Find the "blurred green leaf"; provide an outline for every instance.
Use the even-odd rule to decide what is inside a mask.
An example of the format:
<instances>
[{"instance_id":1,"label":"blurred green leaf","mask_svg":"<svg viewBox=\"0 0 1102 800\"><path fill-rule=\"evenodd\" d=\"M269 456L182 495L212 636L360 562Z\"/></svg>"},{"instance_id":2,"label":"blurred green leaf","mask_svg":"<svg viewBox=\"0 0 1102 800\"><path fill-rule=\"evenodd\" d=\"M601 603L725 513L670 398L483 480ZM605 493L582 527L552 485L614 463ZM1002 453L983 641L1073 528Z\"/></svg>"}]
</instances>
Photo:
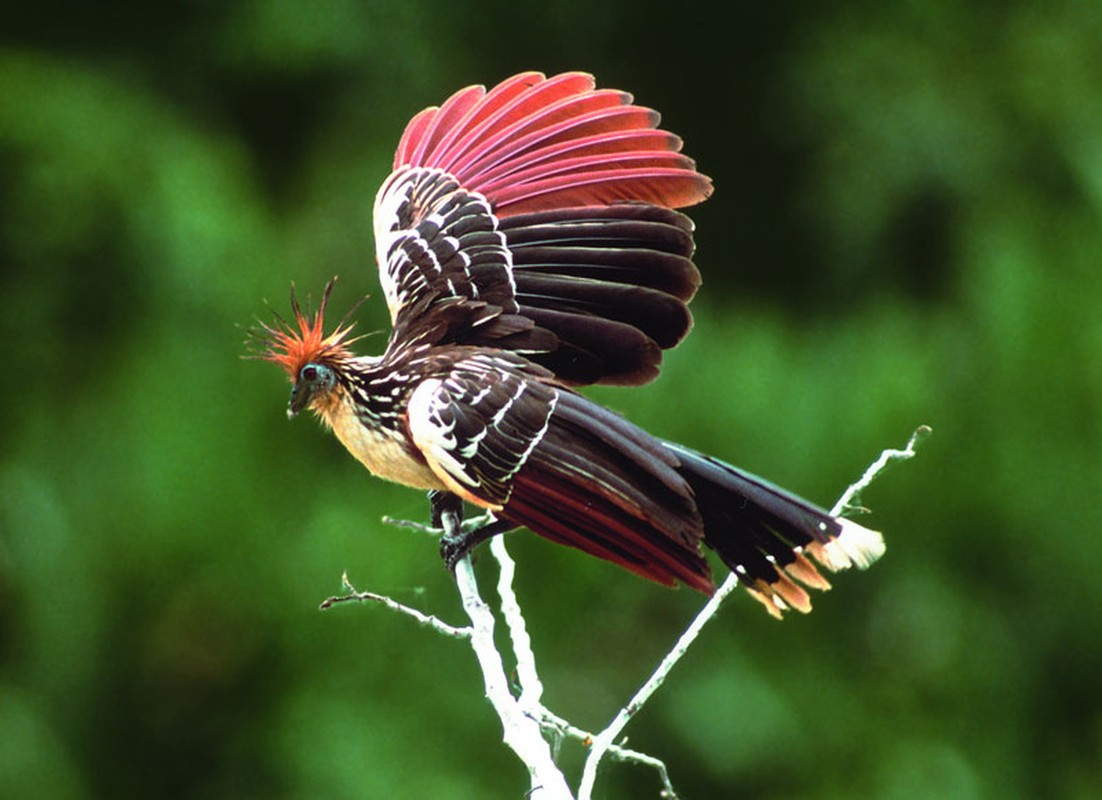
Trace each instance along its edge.
<instances>
[{"instance_id":1,"label":"blurred green leaf","mask_svg":"<svg viewBox=\"0 0 1102 800\"><path fill-rule=\"evenodd\" d=\"M629 730L632 745L665 758L684 797L1098 797L1102 728L1102 539L1102 284L1096 276L1102 241L1102 80L1095 5L940 6L853 4L723 9L563 2L524 12L503 4L273 2L57 10L31 5L14 14L0 45L0 352L5 366L0 458L0 792L3 797L507 796L524 788L465 648L370 606L316 610L347 570L353 581L459 622L461 611L432 539L380 524L381 515L424 518L421 494L374 481L316 424L285 420L287 382L271 365L241 361L246 327L285 305L292 280L305 295L340 273L335 305L375 294L357 313L366 351L382 349L388 320L374 273L369 208L407 118L466 83L492 83L520 69L586 69L656 107L717 184L716 196L694 212L705 286L694 305L696 328L650 387L592 393L657 434L706 449L828 505L879 454L924 422L935 429L916 459L889 471L861 498L888 539L888 556L867 574L841 575L810 616L777 625L739 597ZM702 599L648 585L622 571L520 533L518 583L553 706L587 727L601 727L671 644ZM608 798L655 796L653 773L618 764L602 777ZM575 775L584 753L566 743L561 760Z\"/></svg>"}]
</instances>

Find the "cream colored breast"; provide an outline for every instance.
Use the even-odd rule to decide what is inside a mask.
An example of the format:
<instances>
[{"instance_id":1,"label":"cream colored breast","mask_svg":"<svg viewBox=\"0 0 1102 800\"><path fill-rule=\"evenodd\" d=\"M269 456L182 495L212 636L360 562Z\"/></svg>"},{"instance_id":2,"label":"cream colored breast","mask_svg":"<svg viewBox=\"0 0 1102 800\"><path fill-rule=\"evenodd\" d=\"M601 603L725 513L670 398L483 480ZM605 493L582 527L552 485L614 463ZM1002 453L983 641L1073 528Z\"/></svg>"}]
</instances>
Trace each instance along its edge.
<instances>
[{"instance_id":1,"label":"cream colored breast","mask_svg":"<svg viewBox=\"0 0 1102 800\"><path fill-rule=\"evenodd\" d=\"M385 479L418 489L445 489L444 485L426 464L411 454L398 433L365 427L353 411L350 402L339 402L336 407L321 413L324 419L344 446L372 473Z\"/></svg>"}]
</instances>

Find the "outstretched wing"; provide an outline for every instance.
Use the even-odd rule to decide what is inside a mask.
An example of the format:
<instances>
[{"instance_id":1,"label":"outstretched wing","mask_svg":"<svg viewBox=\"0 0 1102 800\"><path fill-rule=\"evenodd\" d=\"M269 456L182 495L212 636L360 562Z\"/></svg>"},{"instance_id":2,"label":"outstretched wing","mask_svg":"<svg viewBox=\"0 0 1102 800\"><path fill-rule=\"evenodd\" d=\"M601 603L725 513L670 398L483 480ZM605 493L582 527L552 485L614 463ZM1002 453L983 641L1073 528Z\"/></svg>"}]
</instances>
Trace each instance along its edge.
<instances>
[{"instance_id":1,"label":"outstretched wing","mask_svg":"<svg viewBox=\"0 0 1102 800\"><path fill-rule=\"evenodd\" d=\"M710 194L711 184L682 153L678 137L657 129L658 114L634 104L627 93L595 89L592 76L572 72L550 78L525 72L489 90L473 86L456 93L440 107L427 109L409 123L396 152L395 169L377 194L374 215L377 255L383 288L395 326L408 314L426 312L436 301L449 298L486 304L554 334L556 345L526 354L570 383L644 383L657 375L662 350L677 345L692 325L687 305L701 282L693 260L692 222L674 209L701 201ZM486 343L484 330L454 332L455 343Z\"/></svg>"},{"instance_id":2,"label":"outstretched wing","mask_svg":"<svg viewBox=\"0 0 1102 800\"><path fill-rule=\"evenodd\" d=\"M393 168L430 166L445 170L492 202L499 218L532 211L636 201L672 208L693 205L710 195L711 182L696 171L693 161L680 153L681 141L676 135L656 129L660 119L656 111L635 105L629 93L609 89L597 90L592 75L574 72L548 78L531 71L510 78L487 92L480 87L469 87L453 95L441 107L425 109L409 123L397 149Z\"/></svg>"},{"instance_id":3,"label":"outstretched wing","mask_svg":"<svg viewBox=\"0 0 1102 800\"><path fill-rule=\"evenodd\" d=\"M463 188L455 177L437 169L400 170L391 175L380 190L374 212L375 236L381 281L393 324L416 308L419 312L428 300L435 298L456 298L491 303L509 314L517 311L510 256L506 241L488 201L480 195Z\"/></svg>"}]
</instances>

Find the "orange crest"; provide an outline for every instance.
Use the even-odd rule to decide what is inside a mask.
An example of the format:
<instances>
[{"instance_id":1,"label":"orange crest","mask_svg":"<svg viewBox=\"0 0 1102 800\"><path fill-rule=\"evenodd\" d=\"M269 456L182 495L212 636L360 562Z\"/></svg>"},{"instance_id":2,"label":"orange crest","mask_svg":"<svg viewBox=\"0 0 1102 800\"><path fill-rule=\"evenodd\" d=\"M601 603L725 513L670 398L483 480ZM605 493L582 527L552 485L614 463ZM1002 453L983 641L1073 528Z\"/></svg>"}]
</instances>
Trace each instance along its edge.
<instances>
[{"instance_id":1,"label":"orange crest","mask_svg":"<svg viewBox=\"0 0 1102 800\"><path fill-rule=\"evenodd\" d=\"M291 306L296 319L294 325L277 314L277 321L275 325L260 323L260 328L250 332L252 337L260 344L261 350L253 357L279 364L292 380L296 379L302 367L311 362L332 364L350 360L356 356L346 346L360 338L347 339L354 323L348 323L348 314L330 335L324 335L324 317L330 295L336 281L334 277L325 287L320 306L312 317L303 312L292 287Z\"/></svg>"}]
</instances>

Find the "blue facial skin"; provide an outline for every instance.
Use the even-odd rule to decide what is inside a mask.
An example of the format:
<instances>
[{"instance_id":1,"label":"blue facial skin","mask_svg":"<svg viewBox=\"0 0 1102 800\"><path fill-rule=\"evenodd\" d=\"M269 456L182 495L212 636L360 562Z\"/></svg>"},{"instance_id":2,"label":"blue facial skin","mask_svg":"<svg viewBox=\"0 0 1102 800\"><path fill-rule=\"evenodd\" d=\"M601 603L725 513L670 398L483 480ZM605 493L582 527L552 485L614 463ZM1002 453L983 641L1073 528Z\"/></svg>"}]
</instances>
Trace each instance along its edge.
<instances>
[{"instance_id":1,"label":"blue facial skin","mask_svg":"<svg viewBox=\"0 0 1102 800\"><path fill-rule=\"evenodd\" d=\"M289 418L294 418L299 412L308 407L313 399L320 394L324 394L332 388L336 380L335 373L330 367L316 363L308 363L302 367L291 393L287 413Z\"/></svg>"}]
</instances>

